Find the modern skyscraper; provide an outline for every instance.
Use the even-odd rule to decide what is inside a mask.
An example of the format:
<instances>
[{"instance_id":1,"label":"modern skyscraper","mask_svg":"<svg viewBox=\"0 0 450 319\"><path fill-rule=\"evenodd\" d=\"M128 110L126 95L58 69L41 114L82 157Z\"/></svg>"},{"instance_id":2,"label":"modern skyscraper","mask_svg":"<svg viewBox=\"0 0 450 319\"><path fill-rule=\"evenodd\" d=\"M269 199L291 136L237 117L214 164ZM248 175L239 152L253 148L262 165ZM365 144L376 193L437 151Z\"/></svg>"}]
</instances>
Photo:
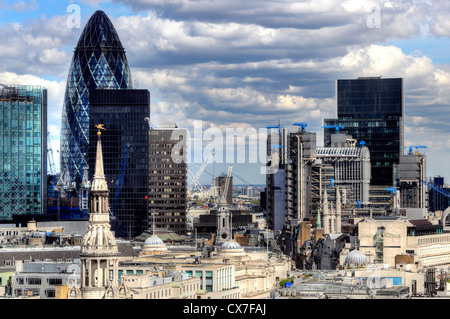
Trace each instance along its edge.
<instances>
[{"instance_id":1,"label":"modern skyscraper","mask_svg":"<svg viewBox=\"0 0 450 319\"><path fill-rule=\"evenodd\" d=\"M186 225L185 225L187 205L187 165L185 160L186 152L186 133L184 129L178 128L175 123L167 123L161 125L157 128L150 130L149 135L149 187L148 203L149 221L151 226L153 214L155 214L155 225L159 228L166 228L180 234L186 234ZM174 161L173 152L178 152L180 161Z\"/></svg>"},{"instance_id":2,"label":"modern skyscraper","mask_svg":"<svg viewBox=\"0 0 450 319\"><path fill-rule=\"evenodd\" d=\"M117 237L133 238L138 236L147 229L147 208L145 198L148 194L148 166L149 160L148 125L144 118L150 118L150 92L145 89L138 90L134 89L112 90L97 89L89 91L90 118L89 143L89 149L87 157L90 172L89 176L93 176L96 153L95 142L97 138L95 125L102 124L106 130L102 137L104 169L111 193L109 200L111 210L115 217L119 227L115 229Z\"/></svg>"},{"instance_id":3,"label":"modern skyscraper","mask_svg":"<svg viewBox=\"0 0 450 319\"><path fill-rule=\"evenodd\" d=\"M0 220L12 220L13 215L41 215L46 214L47 200L47 98L47 90L39 86L11 85L0 85L0 188Z\"/></svg>"},{"instance_id":4,"label":"modern skyscraper","mask_svg":"<svg viewBox=\"0 0 450 319\"><path fill-rule=\"evenodd\" d=\"M64 104L62 113L61 134L61 171L68 170L72 182L76 182L76 188L80 187L83 173L82 168L88 163L86 158L89 146L89 118L90 114L89 99L89 90L100 88L107 89L124 89L132 87L131 77L125 52L118 35L107 15L102 11L96 11L88 21L75 48L67 80Z\"/></svg>"},{"instance_id":5,"label":"modern skyscraper","mask_svg":"<svg viewBox=\"0 0 450 319\"><path fill-rule=\"evenodd\" d=\"M349 134L359 142L364 141L369 149L371 158L372 185L394 185L395 170L399 163L400 154L403 154L404 124L403 115L404 111L403 102L403 78L391 78L371 77L369 78L345 79L337 80L337 119L324 119L324 146L331 147L331 134L338 132Z\"/></svg>"},{"instance_id":6,"label":"modern skyscraper","mask_svg":"<svg viewBox=\"0 0 450 319\"><path fill-rule=\"evenodd\" d=\"M306 131L304 123L296 123L293 125L269 127L267 151L270 158L267 165L275 169L266 175L267 209L268 221L269 227L273 229L276 236L279 232L283 242L282 247L284 253L289 254L295 249L297 232L297 227L304 218L310 217L311 189L311 168L316 156L316 134L311 132ZM273 132L273 128L278 128L277 132Z\"/></svg>"}]
</instances>

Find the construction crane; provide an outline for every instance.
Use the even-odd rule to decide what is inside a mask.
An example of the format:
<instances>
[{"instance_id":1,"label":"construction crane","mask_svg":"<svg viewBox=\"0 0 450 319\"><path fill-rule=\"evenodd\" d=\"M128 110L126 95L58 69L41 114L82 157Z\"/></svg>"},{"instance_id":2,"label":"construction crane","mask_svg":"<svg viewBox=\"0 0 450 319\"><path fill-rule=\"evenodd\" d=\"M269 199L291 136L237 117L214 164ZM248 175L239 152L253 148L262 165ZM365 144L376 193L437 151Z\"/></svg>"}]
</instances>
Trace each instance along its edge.
<instances>
[{"instance_id":1,"label":"construction crane","mask_svg":"<svg viewBox=\"0 0 450 319\"><path fill-rule=\"evenodd\" d=\"M301 130L304 131L307 125L307 123L301 122L297 122L293 123L293 125L299 126L303 129Z\"/></svg>"},{"instance_id":2,"label":"construction crane","mask_svg":"<svg viewBox=\"0 0 450 319\"><path fill-rule=\"evenodd\" d=\"M61 202L61 198L68 198L74 190L76 193L76 183L71 181L71 180L67 167L64 167L62 170L58 180L56 184L53 188L56 193L57 201L57 219L59 222L60 218Z\"/></svg>"},{"instance_id":3,"label":"construction crane","mask_svg":"<svg viewBox=\"0 0 450 319\"><path fill-rule=\"evenodd\" d=\"M279 123L278 125L268 126L265 128L270 129L278 129L278 130L279 135L281 133L281 129L282 127Z\"/></svg>"},{"instance_id":4,"label":"construction crane","mask_svg":"<svg viewBox=\"0 0 450 319\"><path fill-rule=\"evenodd\" d=\"M71 191L76 190L75 183L76 182L72 182L68 171L67 168L63 168L57 183L55 187L53 188L58 192L59 192L61 197L66 197Z\"/></svg>"},{"instance_id":5,"label":"construction crane","mask_svg":"<svg viewBox=\"0 0 450 319\"><path fill-rule=\"evenodd\" d=\"M120 171L119 180L118 178L117 185L114 200L114 210L112 213L110 210L110 216L114 218L117 210L118 204L118 202L122 188L125 174L126 167L128 155L128 152L130 144L131 143L127 143L125 149L123 157L121 164Z\"/></svg>"},{"instance_id":6,"label":"construction crane","mask_svg":"<svg viewBox=\"0 0 450 319\"><path fill-rule=\"evenodd\" d=\"M441 188L437 186L426 182L422 180L419 180L421 183L438 192L447 197L450 197L450 193L444 189Z\"/></svg>"},{"instance_id":7,"label":"construction crane","mask_svg":"<svg viewBox=\"0 0 450 319\"><path fill-rule=\"evenodd\" d=\"M91 183L89 180L88 174L89 166L87 165L83 167L83 173L81 189L81 203L80 207L81 213L82 218L87 218L88 216L88 203L89 191L91 187Z\"/></svg>"},{"instance_id":8,"label":"construction crane","mask_svg":"<svg viewBox=\"0 0 450 319\"><path fill-rule=\"evenodd\" d=\"M50 132L48 132L47 139L47 154L49 165L50 172L49 172L51 176L54 176L56 173L55 163L54 161L52 144L51 143L52 137ZM52 177L52 185L56 184L55 183L55 182Z\"/></svg>"},{"instance_id":9,"label":"construction crane","mask_svg":"<svg viewBox=\"0 0 450 319\"><path fill-rule=\"evenodd\" d=\"M398 191L397 188L393 187L389 187L384 190L387 191L393 194L394 194Z\"/></svg>"},{"instance_id":10,"label":"construction crane","mask_svg":"<svg viewBox=\"0 0 450 319\"><path fill-rule=\"evenodd\" d=\"M211 158L215 153L212 150L211 152L206 159L202 164L202 165L195 175L195 177L189 169L187 169L187 173L188 175L191 179L191 186L189 187L192 192L195 189L200 189L201 187L198 182L198 179L203 172Z\"/></svg>"},{"instance_id":11,"label":"construction crane","mask_svg":"<svg viewBox=\"0 0 450 319\"><path fill-rule=\"evenodd\" d=\"M408 155L414 155L413 150L413 148L417 150L417 149L422 148L427 148L427 146L421 145L407 145L409 146L405 146L404 149L409 149L408 151ZM416 150L415 155L418 155L418 151L417 152Z\"/></svg>"}]
</instances>

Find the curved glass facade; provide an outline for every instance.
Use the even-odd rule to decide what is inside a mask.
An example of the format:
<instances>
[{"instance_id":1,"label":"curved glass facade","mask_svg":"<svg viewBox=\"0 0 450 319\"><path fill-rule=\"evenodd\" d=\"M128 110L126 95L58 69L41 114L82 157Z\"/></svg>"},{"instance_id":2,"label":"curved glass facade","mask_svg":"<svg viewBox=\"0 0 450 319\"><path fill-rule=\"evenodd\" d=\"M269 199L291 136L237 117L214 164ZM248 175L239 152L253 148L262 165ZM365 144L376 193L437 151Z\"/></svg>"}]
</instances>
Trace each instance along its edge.
<instances>
[{"instance_id":1,"label":"curved glass facade","mask_svg":"<svg viewBox=\"0 0 450 319\"><path fill-rule=\"evenodd\" d=\"M68 170L71 180L76 182L78 188L80 187L82 178L82 169L87 163L87 155L89 143L89 89L121 89L132 88L132 84L130 72L124 49L114 27L104 11L96 11L88 21L81 35L74 52L67 80L64 104L62 113L61 134L61 171Z\"/></svg>"}]
</instances>

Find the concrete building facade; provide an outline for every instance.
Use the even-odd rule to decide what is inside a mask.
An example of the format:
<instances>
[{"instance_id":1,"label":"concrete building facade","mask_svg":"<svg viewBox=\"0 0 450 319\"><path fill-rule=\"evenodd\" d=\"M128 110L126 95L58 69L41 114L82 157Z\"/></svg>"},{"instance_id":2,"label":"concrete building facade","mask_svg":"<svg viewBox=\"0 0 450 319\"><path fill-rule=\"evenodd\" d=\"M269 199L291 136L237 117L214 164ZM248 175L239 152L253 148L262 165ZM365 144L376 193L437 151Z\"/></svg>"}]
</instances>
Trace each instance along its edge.
<instances>
[{"instance_id":1,"label":"concrete building facade","mask_svg":"<svg viewBox=\"0 0 450 319\"><path fill-rule=\"evenodd\" d=\"M148 209L148 223L149 229L153 221L153 216L155 216L155 224L157 228L167 228L174 231L178 234L182 235L186 233L187 191L186 130L177 127L175 123L163 123L157 128L149 130L149 164L148 187L148 197L147 201ZM176 163L174 160L175 156L177 159Z\"/></svg>"}]
</instances>

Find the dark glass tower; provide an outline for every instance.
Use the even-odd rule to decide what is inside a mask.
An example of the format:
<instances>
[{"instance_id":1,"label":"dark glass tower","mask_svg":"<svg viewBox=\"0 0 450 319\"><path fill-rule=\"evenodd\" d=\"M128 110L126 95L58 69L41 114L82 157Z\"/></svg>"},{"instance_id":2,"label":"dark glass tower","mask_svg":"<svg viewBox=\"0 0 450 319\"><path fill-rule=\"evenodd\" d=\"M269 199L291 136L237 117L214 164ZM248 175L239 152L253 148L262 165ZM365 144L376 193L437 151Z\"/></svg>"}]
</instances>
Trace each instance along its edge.
<instances>
[{"instance_id":1,"label":"dark glass tower","mask_svg":"<svg viewBox=\"0 0 450 319\"><path fill-rule=\"evenodd\" d=\"M89 116L90 112L89 101L89 90L100 88L107 89L124 89L132 87L131 77L124 49L116 31L110 20L103 11L96 11L88 21L75 48L67 80L64 104L62 113L61 134L61 171L68 170L72 182L75 181L78 189L80 187L82 178L82 169L87 163L86 157L89 145Z\"/></svg>"},{"instance_id":2,"label":"dark glass tower","mask_svg":"<svg viewBox=\"0 0 450 319\"><path fill-rule=\"evenodd\" d=\"M150 93L147 89L138 90L134 89L110 90L97 89L90 91L89 101L90 105L90 142L87 158L89 166L89 178L93 177L95 168L97 131L96 125L103 124L105 129L102 133L104 171L110 192L109 201L109 206L117 221L115 231L116 237L133 238L138 236L147 229L147 205L145 197L148 193L149 140L148 135L148 124L144 119L150 117Z\"/></svg>"},{"instance_id":3,"label":"dark glass tower","mask_svg":"<svg viewBox=\"0 0 450 319\"><path fill-rule=\"evenodd\" d=\"M400 157L403 153L404 124L403 113L403 78L388 78L372 77L368 78L348 79L337 80L337 119L324 119L324 146L331 146L331 135L337 131L331 126L340 127L338 132L352 135L358 142L364 141L369 149L371 159L372 185L394 185L394 171L399 162Z\"/></svg>"},{"instance_id":4,"label":"dark glass tower","mask_svg":"<svg viewBox=\"0 0 450 319\"><path fill-rule=\"evenodd\" d=\"M47 100L47 90L39 86L11 85L0 85L0 220L12 220L14 215L42 215L47 213Z\"/></svg>"}]
</instances>

